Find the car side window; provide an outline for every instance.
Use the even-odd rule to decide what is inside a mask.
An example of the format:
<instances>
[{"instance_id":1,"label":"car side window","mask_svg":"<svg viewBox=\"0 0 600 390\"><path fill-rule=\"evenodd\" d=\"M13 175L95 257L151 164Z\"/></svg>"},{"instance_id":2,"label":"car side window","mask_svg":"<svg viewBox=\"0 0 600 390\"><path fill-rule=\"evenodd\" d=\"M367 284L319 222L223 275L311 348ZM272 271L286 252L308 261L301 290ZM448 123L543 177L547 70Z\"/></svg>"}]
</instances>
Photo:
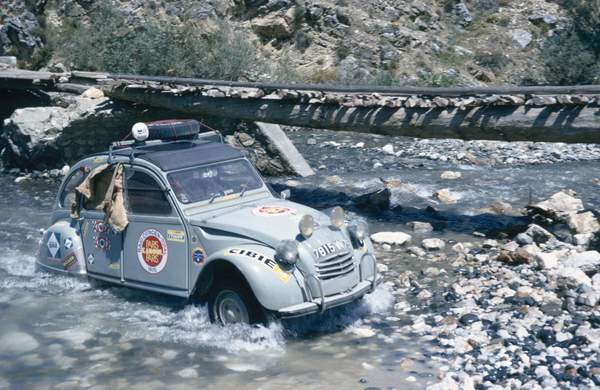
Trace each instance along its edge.
<instances>
[{"instance_id":1,"label":"car side window","mask_svg":"<svg viewBox=\"0 0 600 390\"><path fill-rule=\"evenodd\" d=\"M170 215L172 211L171 206L164 192L154 178L144 172L138 171L129 171L126 176L127 201L128 209L132 214Z\"/></svg>"},{"instance_id":2,"label":"car side window","mask_svg":"<svg viewBox=\"0 0 600 390\"><path fill-rule=\"evenodd\" d=\"M66 183L64 187L60 197L59 202L60 207L65 208L70 208L76 198L75 189L78 186L84 181L85 175L83 171L77 170L67 178Z\"/></svg>"}]
</instances>

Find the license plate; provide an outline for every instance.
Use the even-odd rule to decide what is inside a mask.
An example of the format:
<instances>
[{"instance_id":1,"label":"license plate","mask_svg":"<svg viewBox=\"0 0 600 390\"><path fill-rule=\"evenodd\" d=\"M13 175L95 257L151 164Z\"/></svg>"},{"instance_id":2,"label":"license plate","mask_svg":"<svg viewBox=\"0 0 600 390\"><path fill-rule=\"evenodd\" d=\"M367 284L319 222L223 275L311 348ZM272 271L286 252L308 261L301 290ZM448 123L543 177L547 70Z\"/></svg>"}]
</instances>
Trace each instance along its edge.
<instances>
[{"instance_id":1,"label":"license plate","mask_svg":"<svg viewBox=\"0 0 600 390\"><path fill-rule=\"evenodd\" d=\"M314 257L317 259L331 255L334 255L346 251L347 247L347 243L344 241L338 240L333 242L325 244L313 250Z\"/></svg>"}]
</instances>

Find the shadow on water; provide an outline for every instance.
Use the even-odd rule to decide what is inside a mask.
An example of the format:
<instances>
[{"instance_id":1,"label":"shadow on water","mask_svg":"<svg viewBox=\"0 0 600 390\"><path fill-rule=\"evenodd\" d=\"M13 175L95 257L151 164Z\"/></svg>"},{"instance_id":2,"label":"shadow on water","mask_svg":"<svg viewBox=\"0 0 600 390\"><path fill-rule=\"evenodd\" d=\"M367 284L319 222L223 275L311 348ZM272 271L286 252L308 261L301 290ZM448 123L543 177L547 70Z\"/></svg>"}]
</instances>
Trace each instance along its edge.
<instances>
[{"instance_id":1,"label":"shadow on water","mask_svg":"<svg viewBox=\"0 0 600 390\"><path fill-rule=\"evenodd\" d=\"M525 216L514 216L485 213L470 215L462 213L457 209L438 210L430 206L419 207L398 205L386 210L381 210L358 207L352 196L340 191L316 187L304 188L291 188L291 196L290 200L305 204L318 209L325 209L339 205L343 205L347 210L374 221L389 224L405 224L412 221L418 221L431 223L435 231L461 233L469 234L475 231L483 233L492 238L502 233L512 236L524 230L530 222L530 218ZM271 184L277 192L289 188L282 184Z\"/></svg>"}]
</instances>

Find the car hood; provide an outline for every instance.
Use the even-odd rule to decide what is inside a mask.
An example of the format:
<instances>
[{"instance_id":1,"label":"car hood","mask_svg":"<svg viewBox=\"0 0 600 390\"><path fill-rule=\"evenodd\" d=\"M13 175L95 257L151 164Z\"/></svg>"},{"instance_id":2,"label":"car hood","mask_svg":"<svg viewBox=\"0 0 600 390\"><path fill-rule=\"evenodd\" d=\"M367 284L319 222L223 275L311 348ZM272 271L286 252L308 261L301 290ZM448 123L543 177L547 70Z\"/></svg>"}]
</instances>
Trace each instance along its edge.
<instances>
[{"instance_id":1,"label":"car hood","mask_svg":"<svg viewBox=\"0 0 600 390\"><path fill-rule=\"evenodd\" d=\"M320 226L327 226L331 223L329 217L325 214L309 207L289 201L272 199L265 201L248 203L224 209L217 210L212 213L204 213L200 215L195 215L190 217L191 224L206 229L211 229L244 236L255 241L274 247L281 241L287 239L298 239L299 233L299 222L302 217L307 214L311 215Z\"/></svg>"}]
</instances>

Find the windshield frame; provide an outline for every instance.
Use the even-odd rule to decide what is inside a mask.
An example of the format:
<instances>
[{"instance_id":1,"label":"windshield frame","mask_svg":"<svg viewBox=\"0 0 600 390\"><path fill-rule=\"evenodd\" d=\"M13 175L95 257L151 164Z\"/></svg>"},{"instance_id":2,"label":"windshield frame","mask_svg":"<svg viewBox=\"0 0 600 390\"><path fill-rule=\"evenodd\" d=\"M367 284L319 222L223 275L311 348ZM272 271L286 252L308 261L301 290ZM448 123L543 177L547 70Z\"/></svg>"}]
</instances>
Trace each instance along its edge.
<instances>
[{"instance_id":1,"label":"windshield frame","mask_svg":"<svg viewBox=\"0 0 600 390\"><path fill-rule=\"evenodd\" d=\"M242 157L233 159L226 160L205 164L201 164L190 167L165 172L165 178L173 197L175 201L185 207L203 205L209 206L234 200L239 200L257 194L266 192L272 195L267 184L251 162L247 158ZM250 168L250 170L261 184L259 188L244 191L243 196L239 197L242 191L219 196L212 200L208 199L200 200L195 202L191 201L186 203L180 200L172 186L169 175L187 171L191 171L197 169L230 163L243 160Z\"/></svg>"}]
</instances>

